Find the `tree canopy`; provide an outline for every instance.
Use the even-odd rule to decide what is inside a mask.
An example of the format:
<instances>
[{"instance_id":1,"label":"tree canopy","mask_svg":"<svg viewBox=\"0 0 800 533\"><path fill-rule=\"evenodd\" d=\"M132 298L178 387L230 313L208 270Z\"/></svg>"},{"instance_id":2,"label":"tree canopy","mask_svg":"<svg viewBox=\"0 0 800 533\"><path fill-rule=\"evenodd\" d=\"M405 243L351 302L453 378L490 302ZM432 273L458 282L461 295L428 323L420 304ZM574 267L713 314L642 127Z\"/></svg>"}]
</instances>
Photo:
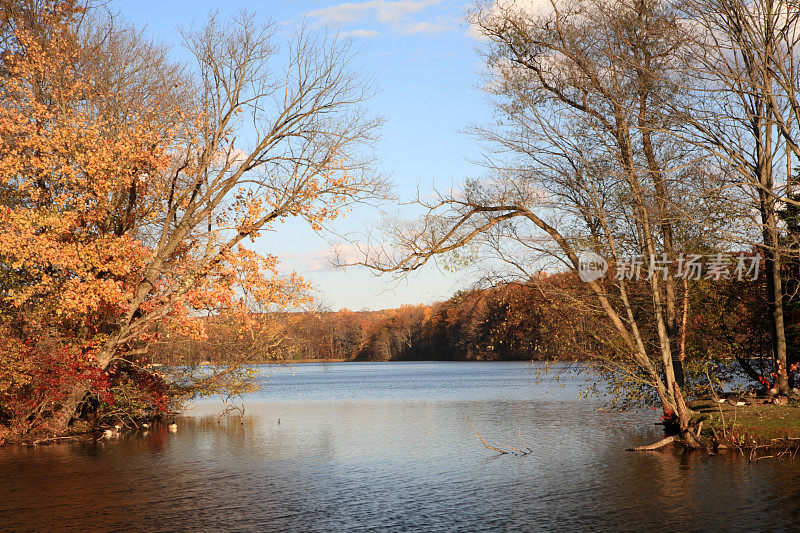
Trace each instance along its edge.
<instances>
[{"instance_id":1,"label":"tree canopy","mask_svg":"<svg viewBox=\"0 0 800 533\"><path fill-rule=\"evenodd\" d=\"M380 121L370 117L361 104L374 92L370 81L351 72L351 44L299 26L284 49L285 65L279 64L273 24L260 25L247 13L225 23L212 16L203 28L183 32L184 43L194 62L182 66L171 61L165 49L147 41L137 29L120 25L89 4L76 1L3 1L0 100L0 326L3 340L0 420L3 434L18 435L42 426L61 431L90 402L114 403L114 392L129 381L144 391L164 391L163 379L147 369L148 346L157 336L179 331L202 337L207 313L247 316L258 309L293 308L308 301L308 283L297 274L279 275L276 256L260 254L245 245L286 218L301 218L316 230L361 200L384 196L383 183L372 175L365 149ZM166 408L157 402L143 407Z\"/></svg>"}]
</instances>

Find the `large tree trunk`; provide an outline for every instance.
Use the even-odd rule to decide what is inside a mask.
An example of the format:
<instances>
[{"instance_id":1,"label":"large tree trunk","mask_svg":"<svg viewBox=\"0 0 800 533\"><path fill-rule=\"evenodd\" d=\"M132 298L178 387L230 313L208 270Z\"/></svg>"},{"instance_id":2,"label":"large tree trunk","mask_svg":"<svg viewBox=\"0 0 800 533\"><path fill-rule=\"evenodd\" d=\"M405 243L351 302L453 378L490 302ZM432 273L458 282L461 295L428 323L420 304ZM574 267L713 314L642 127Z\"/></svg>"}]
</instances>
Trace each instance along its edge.
<instances>
[{"instance_id":1,"label":"large tree trunk","mask_svg":"<svg viewBox=\"0 0 800 533\"><path fill-rule=\"evenodd\" d=\"M767 293L770 316L773 358L773 371L776 376L773 387L778 394L789 394L789 385L787 367L787 352L783 304L783 288L780 269L781 259L773 185L773 157L772 134L773 120L766 119L763 137L758 138L757 150L759 191L759 208L762 224L762 237L764 246ZM762 126L761 121L756 117L756 126Z\"/></svg>"},{"instance_id":2,"label":"large tree trunk","mask_svg":"<svg viewBox=\"0 0 800 533\"><path fill-rule=\"evenodd\" d=\"M52 418L41 422L45 423L48 429L57 434L63 434L68 431L70 423L80 416L80 412L92 390L88 382L82 381L76 383L71 391L64 401L61 402L61 407L54 413ZM104 350L97 354L98 365L101 369L105 370L114 359L113 352Z\"/></svg>"},{"instance_id":3,"label":"large tree trunk","mask_svg":"<svg viewBox=\"0 0 800 533\"><path fill-rule=\"evenodd\" d=\"M776 376L772 389L779 394L788 394L790 390L787 367L787 349L784 318L782 281L780 271L780 256L767 250L765 261L765 269L767 277L767 295L770 313L773 359L773 371Z\"/></svg>"},{"instance_id":4,"label":"large tree trunk","mask_svg":"<svg viewBox=\"0 0 800 533\"><path fill-rule=\"evenodd\" d=\"M774 372L776 376L774 386L779 394L789 394L786 360L786 339L784 322L783 301L784 297L781 275L781 257L777 223L773 176L774 164L773 129L775 125L774 114L777 110L772 108L772 100L768 98L766 107L768 112L764 121L764 136L759 155L760 186L759 191L762 221L764 225L763 233L767 255L768 295L772 322ZM772 2L768 0L765 7L764 24L764 32L767 37L761 68L764 82L764 89L770 96L774 80L774 74L771 69L771 64L774 59L774 30L773 25L774 7Z\"/></svg>"},{"instance_id":5,"label":"large tree trunk","mask_svg":"<svg viewBox=\"0 0 800 533\"><path fill-rule=\"evenodd\" d=\"M47 421L47 427L55 433L60 435L66 433L72 420L76 418L90 391L88 384L84 382L77 383L72 391L62 403L60 408L54 415L52 419Z\"/></svg>"}]
</instances>

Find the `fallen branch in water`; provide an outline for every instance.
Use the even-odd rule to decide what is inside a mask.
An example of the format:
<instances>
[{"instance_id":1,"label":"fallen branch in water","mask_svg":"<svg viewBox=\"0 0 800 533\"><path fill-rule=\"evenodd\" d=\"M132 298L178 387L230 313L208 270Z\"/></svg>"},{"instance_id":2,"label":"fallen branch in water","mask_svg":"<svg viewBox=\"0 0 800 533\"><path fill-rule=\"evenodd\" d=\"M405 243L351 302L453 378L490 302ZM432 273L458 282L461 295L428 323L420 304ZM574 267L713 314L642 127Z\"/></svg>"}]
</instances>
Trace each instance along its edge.
<instances>
[{"instance_id":1,"label":"fallen branch in water","mask_svg":"<svg viewBox=\"0 0 800 533\"><path fill-rule=\"evenodd\" d=\"M523 452L523 451L516 448L511 447L503 444L502 443L498 443L498 445L511 450L515 452L518 452L516 453L522 455L526 455L530 452Z\"/></svg>"},{"instance_id":2,"label":"fallen branch in water","mask_svg":"<svg viewBox=\"0 0 800 533\"><path fill-rule=\"evenodd\" d=\"M34 440L29 446L35 446L41 444L53 442L60 440L71 439L75 439L80 437L82 435L71 435L67 436L59 436Z\"/></svg>"},{"instance_id":3,"label":"fallen branch in water","mask_svg":"<svg viewBox=\"0 0 800 533\"><path fill-rule=\"evenodd\" d=\"M669 436L655 443L647 445L642 446L638 446L630 449L627 451L647 451L656 450L661 448L675 441L676 440L675 436Z\"/></svg>"},{"instance_id":4,"label":"fallen branch in water","mask_svg":"<svg viewBox=\"0 0 800 533\"><path fill-rule=\"evenodd\" d=\"M495 447L489 446L485 441L481 435L469 419L469 418L465 417L465 418L473 429L479 438L486 448L497 451L501 454L506 454L509 453L505 451Z\"/></svg>"},{"instance_id":5,"label":"fallen branch in water","mask_svg":"<svg viewBox=\"0 0 800 533\"><path fill-rule=\"evenodd\" d=\"M508 454L509 452L493 446L488 445L482 436L474 425L469 419L470 418L465 417L465 418L475 432L478 437L486 448L499 452L501 454ZM527 455L533 452L532 451L522 440L521 435L521 429L518 429L519 438L523 446L528 450L527 452L499 443L498 445L504 448L506 448L515 452L517 452L512 455Z\"/></svg>"},{"instance_id":6,"label":"fallen branch in water","mask_svg":"<svg viewBox=\"0 0 800 533\"><path fill-rule=\"evenodd\" d=\"M528 451L528 453L532 453L533 451L522 441L521 432L521 428L518 428L518 433L519 439L521 443Z\"/></svg>"},{"instance_id":7,"label":"fallen branch in water","mask_svg":"<svg viewBox=\"0 0 800 533\"><path fill-rule=\"evenodd\" d=\"M239 418L243 418L245 411L245 406L243 402L242 405L238 406L231 404L226 405L225 409L219 414L217 422L221 423L222 418L229 416L233 413L238 414Z\"/></svg>"}]
</instances>

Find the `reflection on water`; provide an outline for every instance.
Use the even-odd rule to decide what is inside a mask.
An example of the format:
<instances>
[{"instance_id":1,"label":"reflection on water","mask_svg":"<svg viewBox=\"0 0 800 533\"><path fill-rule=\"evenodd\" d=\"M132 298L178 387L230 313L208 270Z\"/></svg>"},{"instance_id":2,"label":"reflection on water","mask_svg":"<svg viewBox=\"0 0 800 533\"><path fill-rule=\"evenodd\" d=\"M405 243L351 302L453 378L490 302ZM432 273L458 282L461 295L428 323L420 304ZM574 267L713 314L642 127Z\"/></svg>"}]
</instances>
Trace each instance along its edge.
<instances>
[{"instance_id":1,"label":"reflection on water","mask_svg":"<svg viewBox=\"0 0 800 533\"><path fill-rule=\"evenodd\" d=\"M319 364L273 374L265 390L246 399L246 416L218 419L219 405L201 404L177 422L180 429L172 435L163 426L113 439L35 448L0 449L0 529L21 530L73 529L156 530L193 529L301 531L438 530L444 531L511 530L716 530L789 529L800 524L800 470L796 463L766 460L755 466L738 456L714 457L676 452L633 454L623 448L657 438L652 411L622 414L600 411L596 402L576 401L578 379L548 394L534 384L525 365L452 363L335 365L329 373ZM468 415L488 441L515 445L518 427L534 453L524 457L498 456L483 448L463 418Z\"/></svg>"}]
</instances>

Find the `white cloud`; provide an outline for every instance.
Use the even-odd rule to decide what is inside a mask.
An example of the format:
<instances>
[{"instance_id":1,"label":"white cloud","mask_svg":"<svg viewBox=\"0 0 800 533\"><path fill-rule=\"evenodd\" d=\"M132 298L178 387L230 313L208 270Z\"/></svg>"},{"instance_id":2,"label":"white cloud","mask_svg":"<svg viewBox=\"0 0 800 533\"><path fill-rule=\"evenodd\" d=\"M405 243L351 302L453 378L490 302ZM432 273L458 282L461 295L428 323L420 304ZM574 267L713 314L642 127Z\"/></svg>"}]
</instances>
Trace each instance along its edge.
<instances>
[{"instance_id":1,"label":"white cloud","mask_svg":"<svg viewBox=\"0 0 800 533\"><path fill-rule=\"evenodd\" d=\"M433 23L425 21L414 23L409 23L403 26L401 32L406 35L425 34L430 34L445 33L453 30L453 27L445 23Z\"/></svg>"},{"instance_id":2,"label":"white cloud","mask_svg":"<svg viewBox=\"0 0 800 533\"><path fill-rule=\"evenodd\" d=\"M440 2L440 0L371 0L364 2L357 3L352 2L321 8L307 12L307 16L320 19L323 23L343 25L359 21L370 16L383 24L398 24L410 16Z\"/></svg>"},{"instance_id":3,"label":"white cloud","mask_svg":"<svg viewBox=\"0 0 800 533\"><path fill-rule=\"evenodd\" d=\"M553 12L553 5L551 0L497 0L492 4L485 8L472 12L466 32L469 36L476 40L483 41L487 40L475 18L479 18L486 22L491 23L493 19L509 15L515 16L524 15L533 18L549 15Z\"/></svg>"},{"instance_id":4,"label":"white cloud","mask_svg":"<svg viewBox=\"0 0 800 533\"><path fill-rule=\"evenodd\" d=\"M340 35L344 37L367 38L375 37L381 34L376 30L358 29L352 31L342 32Z\"/></svg>"},{"instance_id":5,"label":"white cloud","mask_svg":"<svg viewBox=\"0 0 800 533\"><path fill-rule=\"evenodd\" d=\"M421 20L415 20L414 16L420 14L441 2L441 0L370 0L362 2L349 2L308 11L305 16L316 20L321 24L343 27L358 23L367 23L371 22L390 28L394 31L408 35L444 33L452 30L453 26L440 22L433 22ZM373 37L379 34L379 30L369 29L356 29L342 34L357 37Z\"/></svg>"},{"instance_id":6,"label":"white cloud","mask_svg":"<svg viewBox=\"0 0 800 533\"><path fill-rule=\"evenodd\" d=\"M223 146L214 155L212 159L213 163L221 166L229 163L233 166L243 163L247 158L249 154L243 150L230 146Z\"/></svg>"},{"instance_id":7,"label":"white cloud","mask_svg":"<svg viewBox=\"0 0 800 533\"><path fill-rule=\"evenodd\" d=\"M317 272L328 271L338 268L333 264L337 261L343 263L351 263L363 258L363 253L359 251L358 245L350 244L337 244L318 249L312 252L296 254L283 254L283 258L287 260L287 264L301 272Z\"/></svg>"}]
</instances>

